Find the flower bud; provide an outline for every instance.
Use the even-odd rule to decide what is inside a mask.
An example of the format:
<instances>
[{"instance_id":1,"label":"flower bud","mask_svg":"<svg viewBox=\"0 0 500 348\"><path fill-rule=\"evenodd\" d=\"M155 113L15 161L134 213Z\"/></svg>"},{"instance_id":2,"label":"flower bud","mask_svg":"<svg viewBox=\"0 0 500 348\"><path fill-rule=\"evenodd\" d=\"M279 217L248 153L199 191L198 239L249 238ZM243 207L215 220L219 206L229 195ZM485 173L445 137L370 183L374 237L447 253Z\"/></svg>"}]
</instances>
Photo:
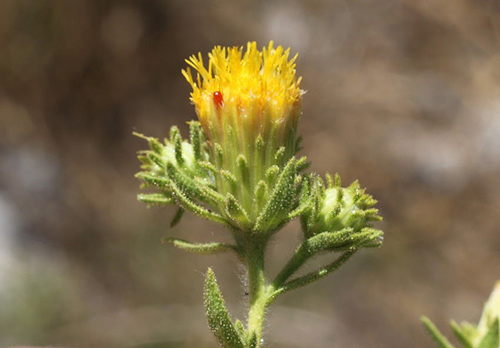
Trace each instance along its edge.
<instances>
[{"instance_id":1,"label":"flower bud","mask_svg":"<svg viewBox=\"0 0 500 348\"><path fill-rule=\"evenodd\" d=\"M357 181L353 183L347 188L340 187L340 180L337 176L336 185L332 181L326 189L321 179L315 184L321 186L317 193L315 208L303 215L303 224L307 237L326 231L331 232L338 231L349 228L354 232L359 232L363 229L371 226L372 221L380 221L381 217L378 214L378 209L372 207L378 202L370 195L365 193Z\"/></svg>"}]
</instances>

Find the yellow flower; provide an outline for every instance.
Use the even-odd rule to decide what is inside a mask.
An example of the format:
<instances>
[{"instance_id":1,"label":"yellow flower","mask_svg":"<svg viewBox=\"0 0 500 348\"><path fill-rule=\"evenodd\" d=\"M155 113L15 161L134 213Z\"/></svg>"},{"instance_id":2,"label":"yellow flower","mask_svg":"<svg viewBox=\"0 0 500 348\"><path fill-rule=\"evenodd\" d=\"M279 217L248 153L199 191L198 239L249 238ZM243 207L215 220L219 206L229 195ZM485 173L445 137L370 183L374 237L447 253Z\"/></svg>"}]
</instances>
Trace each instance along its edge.
<instances>
[{"instance_id":1,"label":"yellow flower","mask_svg":"<svg viewBox=\"0 0 500 348\"><path fill-rule=\"evenodd\" d=\"M301 111L300 103L303 92L299 89L301 79L296 77L295 64L296 56L290 58L290 49L285 50L280 46L275 48L272 42L260 52L255 42L249 42L245 51L242 46L228 48L217 46L208 54L208 65L204 63L202 55L192 56L186 61L190 67L181 71L192 87L191 99L206 136L210 161L214 165L215 181L218 192L228 198L221 209L228 212L232 209L240 211L231 214L248 217L249 226L256 221L287 163L292 161L298 150L297 125ZM254 197L262 197L256 203ZM195 77L191 69L196 71Z\"/></svg>"},{"instance_id":2,"label":"yellow flower","mask_svg":"<svg viewBox=\"0 0 500 348\"><path fill-rule=\"evenodd\" d=\"M300 111L300 101L302 92L299 87L301 79L296 77L295 70L295 60L297 55L290 59L290 49L285 50L280 46L274 49L272 40L267 47L259 51L255 42L248 43L246 51L238 47L227 48L219 46L215 47L209 55L208 66L205 66L201 53L197 56L192 56L185 61L198 72L195 79L190 68L181 71L192 87L191 99L195 106L197 114L209 138L214 137L218 140L220 134L213 134L223 132L224 126L245 127L249 136L254 137L269 130L273 124L280 123L284 128L296 127Z\"/></svg>"}]
</instances>

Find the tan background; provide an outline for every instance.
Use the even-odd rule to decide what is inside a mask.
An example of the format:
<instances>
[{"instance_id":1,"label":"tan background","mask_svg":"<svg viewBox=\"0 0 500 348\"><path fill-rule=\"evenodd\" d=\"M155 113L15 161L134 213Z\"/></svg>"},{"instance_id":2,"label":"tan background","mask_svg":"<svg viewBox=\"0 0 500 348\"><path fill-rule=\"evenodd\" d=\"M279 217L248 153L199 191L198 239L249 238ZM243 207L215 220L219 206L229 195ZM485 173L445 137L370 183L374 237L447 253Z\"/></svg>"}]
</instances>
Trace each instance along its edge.
<instances>
[{"instance_id":1,"label":"tan background","mask_svg":"<svg viewBox=\"0 0 500 348\"><path fill-rule=\"evenodd\" d=\"M184 1L44 1L6 0L0 2L0 345L45 344L78 347L215 347L204 321L202 306L203 273L213 265L233 314L244 317L239 265L231 256L209 257L188 255L158 243L162 236L180 236L195 241L222 240L225 234L219 227L188 215L176 229L167 228L174 209L149 209L135 200L139 185L132 175L139 169L134 153L146 144L131 135L133 130L162 138L172 124L179 124L186 135L186 122L196 116L188 100L189 87L180 74L185 58L198 51L207 52L214 44L239 45L254 39L263 47L271 39L300 53L297 68L306 92L300 130L305 140L303 153L311 158L315 172L339 172L347 183L357 178L380 202L386 236L383 249L363 252L332 277L282 298L273 309L266 337L272 348L381 347L432 347L418 320L425 313L444 328L449 318L475 321L500 271L500 2L491 0L426 0ZM280 233L269 254L269 272L276 271L296 245L299 235L297 223Z\"/></svg>"}]
</instances>

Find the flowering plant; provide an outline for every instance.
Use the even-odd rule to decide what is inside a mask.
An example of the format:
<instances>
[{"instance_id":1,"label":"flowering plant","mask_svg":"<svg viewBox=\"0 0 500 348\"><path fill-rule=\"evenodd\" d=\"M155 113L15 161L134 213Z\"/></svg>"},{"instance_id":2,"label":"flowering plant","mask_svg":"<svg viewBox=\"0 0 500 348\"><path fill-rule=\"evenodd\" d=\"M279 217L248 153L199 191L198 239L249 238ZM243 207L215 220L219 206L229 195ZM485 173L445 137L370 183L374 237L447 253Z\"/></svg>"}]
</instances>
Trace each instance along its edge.
<instances>
[{"instance_id":1,"label":"flowering plant","mask_svg":"<svg viewBox=\"0 0 500 348\"><path fill-rule=\"evenodd\" d=\"M234 243L228 244L215 242L203 244L168 238L163 241L190 252L206 254L233 252L246 267L249 299L249 308L246 324L232 319L227 310L213 271L209 269L206 276L204 297L209 327L222 347L235 348L258 348L263 346L263 331L266 312L274 300L282 294L318 280L339 268L360 249L378 247L382 242L382 231L372 228L371 223L381 219L375 206L376 201L355 182L346 188L342 187L340 177L327 174L324 179L318 174L305 172L309 164L306 158L297 156L301 139L297 134L303 92L300 88L301 79L296 77L295 64L296 56L290 58L290 50L274 46L272 42L260 51L253 41L245 49L236 47L229 48L215 47L209 55L208 65L204 64L202 55L192 56L186 61L190 67L182 72L192 88L191 98L199 121L190 121L190 140L183 139L177 127L171 127L170 138L161 143L158 139L139 135L149 142L150 149L139 153L142 171L137 174L144 188L153 187L156 193L139 194L139 200L151 205L178 205L178 211L171 224L178 224L185 210L226 226L234 238ZM268 280L264 266L264 255L270 239L290 221L300 217L303 233L303 241L282 269L272 280ZM329 263L312 273L296 276L297 271L311 258L324 253L340 254Z\"/></svg>"}]
</instances>

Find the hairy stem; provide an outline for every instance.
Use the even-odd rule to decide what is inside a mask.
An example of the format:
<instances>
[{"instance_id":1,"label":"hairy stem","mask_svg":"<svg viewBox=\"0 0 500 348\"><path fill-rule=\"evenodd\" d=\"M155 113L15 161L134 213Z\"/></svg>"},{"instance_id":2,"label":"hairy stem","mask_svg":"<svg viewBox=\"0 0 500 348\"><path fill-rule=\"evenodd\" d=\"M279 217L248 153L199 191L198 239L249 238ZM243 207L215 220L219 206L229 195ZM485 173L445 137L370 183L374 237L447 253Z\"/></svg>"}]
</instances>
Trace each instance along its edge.
<instances>
[{"instance_id":1,"label":"hairy stem","mask_svg":"<svg viewBox=\"0 0 500 348\"><path fill-rule=\"evenodd\" d=\"M280 287L312 256L303 245L297 249L297 250L292 257L281 271L276 277L272 284L273 288L275 289Z\"/></svg>"},{"instance_id":2,"label":"hairy stem","mask_svg":"<svg viewBox=\"0 0 500 348\"><path fill-rule=\"evenodd\" d=\"M356 253L356 251L349 251L344 253L331 263L323 267L316 271L312 272L300 277L287 282L277 289L272 289L273 293L269 295L268 304L269 304L280 295L286 292L305 286L322 278L338 269Z\"/></svg>"},{"instance_id":3,"label":"hairy stem","mask_svg":"<svg viewBox=\"0 0 500 348\"><path fill-rule=\"evenodd\" d=\"M249 242L247 246L246 258L245 258L248 274L248 289L250 304L247 323L248 337L250 342L252 341L256 342L254 348L260 348L262 345L262 333L264 326L266 312L268 301L267 302L266 280L264 270L264 254L267 241L259 238L249 238Z\"/></svg>"}]
</instances>

